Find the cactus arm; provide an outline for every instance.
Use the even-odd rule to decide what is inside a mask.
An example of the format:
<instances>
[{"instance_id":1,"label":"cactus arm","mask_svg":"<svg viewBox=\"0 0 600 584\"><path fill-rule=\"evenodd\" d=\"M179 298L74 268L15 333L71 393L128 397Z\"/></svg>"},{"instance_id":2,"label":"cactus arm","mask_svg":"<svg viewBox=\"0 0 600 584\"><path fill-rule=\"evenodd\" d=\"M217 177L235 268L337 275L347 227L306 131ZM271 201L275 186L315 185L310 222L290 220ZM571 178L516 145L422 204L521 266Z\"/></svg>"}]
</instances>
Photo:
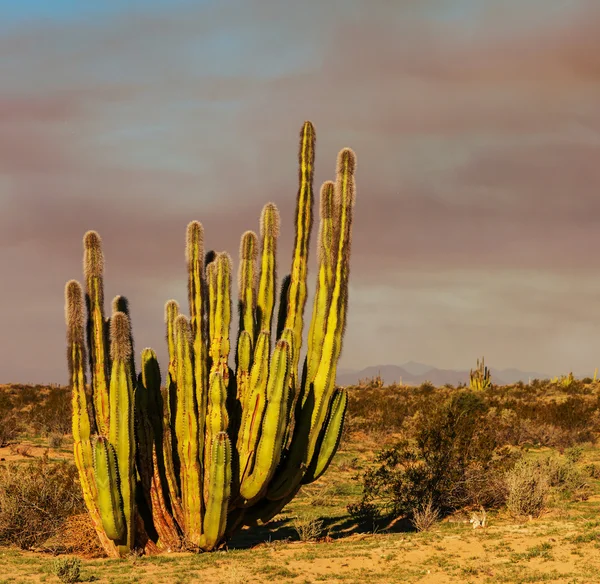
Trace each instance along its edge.
<instances>
[{"instance_id":1,"label":"cactus arm","mask_svg":"<svg viewBox=\"0 0 600 584\"><path fill-rule=\"evenodd\" d=\"M333 397L327 423L323 431L312 460L305 474L304 474L302 483L307 484L317 480L327 469L337 450L341 438L344 419L347 408L348 397L346 389L340 389L335 392Z\"/></svg>"},{"instance_id":2,"label":"cactus arm","mask_svg":"<svg viewBox=\"0 0 600 584\"><path fill-rule=\"evenodd\" d=\"M183 510L181 506L181 494L177 480L178 472L175 465L176 446L174 445L175 439L171 424L170 397L169 388L174 385L171 381L171 374L167 373L167 386L161 391L164 410L163 414L162 453L162 458L164 466L164 477L168 487L170 501L174 517L179 526L184 526L185 523Z\"/></svg>"},{"instance_id":3,"label":"cactus arm","mask_svg":"<svg viewBox=\"0 0 600 584\"><path fill-rule=\"evenodd\" d=\"M173 519L173 511L167 501L168 485L164 478L164 461L162 457L162 420L159 414L162 410L162 399L160 393L160 370L155 352L149 348L142 350L141 361L141 372L139 376L136 392L136 397L138 437L138 466L145 497L150 506L152 515L152 523L159 537L157 544L159 548L173 550L180 548L180 541L179 532Z\"/></svg>"},{"instance_id":4,"label":"cactus arm","mask_svg":"<svg viewBox=\"0 0 600 584\"><path fill-rule=\"evenodd\" d=\"M203 437L206 419L208 386L207 347L205 313L205 301L206 295L203 277L204 247L204 232L201 223L194 221L188 224L187 231L186 253L188 272L188 289L190 320L193 340L194 373L196 397L198 432L198 460L202 462L204 443ZM200 464L200 484L202 484L202 464Z\"/></svg>"},{"instance_id":5,"label":"cactus arm","mask_svg":"<svg viewBox=\"0 0 600 584\"><path fill-rule=\"evenodd\" d=\"M91 424L87 409L85 368L86 354L84 335L85 319L82 287L76 280L70 280L65 287L65 313L67 328L67 354L72 394L72 431L74 447L74 459L79 475L84 501L101 544L109 557L118 557L118 552L114 544L106 535L97 503L97 491L93 467L93 452L90 438L91 434Z\"/></svg>"},{"instance_id":6,"label":"cactus arm","mask_svg":"<svg viewBox=\"0 0 600 584\"><path fill-rule=\"evenodd\" d=\"M242 404L242 418L237 443L237 449L239 456L239 480L240 484L252 471L258 439L267 397L267 386L269 375L269 331L262 331L258 337L254 355L254 361L250 373L248 393Z\"/></svg>"},{"instance_id":7,"label":"cactus arm","mask_svg":"<svg viewBox=\"0 0 600 584\"><path fill-rule=\"evenodd\" d=\"M98 437L94 445L94 473L97 486L97 502L106 535L112 540L121 542L126 534L127 528L123 510L123 501L121 495L117 461L114 448L105 437Z\"/></svg>"},{"instance_id":8,"label":"cactus arm","mask_svg":"<svg viewBox=\"0 0 600 584\"><path fill-rule=\"evenodd\" d=\"M262 242L260 261L260 274L257 299L257 319L258 332L266 331L271 332L272 317L275 300L276 280L276 257L277 241L279 234L280 222L279 211L273 203L268 203L263 208L260 221L260 231Z\"/></svg>"},{"instance_id":9,"label":"cactus arm","mask_svg":"<svg viewBox=\"0 0 600 584\"><path fill-rule=\"evenodd\" d=\"M313 125L309 122L305 122L300 135L299 158L299 186L296 203L296 213L295 240L288 298L288 310L285 328L291 328L294 332L294 338L292 360L290 367L297 378L298 364L302 341L303 321L303 316L307 295L307 282L309 244L313 218L312 214L313 196L313 179L315 148L315 133Z\"/></svg>"},{"instance_id":10,"label":"cactus arm","mask_svg":"<svg viewBox=\"0 0 600 584\"><path fill-rule=\"evenodd\" d=\"M291 277L288 273L282 280L279 301L276 335L276 339L280 339L285 327L286 317L287 319L289 289L291 281Z\"/></svg>"},{"instance_id":11,"label":"cactus arm","mask_svg":"<svg viewBox=\"0 0 600 584\"><path fill-rule=\"evenodd\" d=\"M206 550L213 549L220 541L225 533L232 475L231 466L231 444L226 432L219 432L213 441L210 459L210 485L208 490L209 494L206 503L206 514L204 520L204 539L202 547Z\"/></svg>"},{"instance_id":12,"label":"cactus arm","mask_svg":"<svg viewBox=\"0 0 600 584\"><path fill-rule=\"evenodd\" d=\"M198 425L195 411L194 396L194 372L192 362L191 332L189 323L185 315L179 315L176 320L175 327L176 332L177 370L177 407L175 428L180 466L181 492L182 505L184 514L184 529L186 536L191 543L198 545L202 534L201 517L200 484L200 469L198 457Z\"/></svg>"},{"instance_id":13,"label":"cactus arm","mask_svg":"<svg viewBox=\"0 0 600 584\"><path fill-rule=\"evenodd\" d=\"M240 263L238 275L239 303L240 310L238 344L239 344L239 336L244 331L250 334L251 343L253 344L255 338L256 326L255 317L256 305L258 243L257 235L251 231L246 231L242 237L240 247Z\"/></svg>"},{"instance_id":14,"label":"cactus arm","mask_svg":"<svg viewBox=\"0 0 600 584\"><path fill-rule=\"evenodd\" d=\"M89 312L88 323L88 337L92 392L92 396L98 429L101 434L108 434L109 422L108 353L105 341L104 292L103 273L104 261L101 237L94 231L88 231L84 237L84 270L86 286L86 300Z\"/></svg>"},{"instance_id":15,"label":"cactus arm","mask_svg":"<svg viewBox=\"0 0 600 584\"><path fill-rule=\"evenodd\" d=\"M207 504L210 497L210 491L212 478L211 473L211 459L213 451L213 445L219 434L226 431L229 423L228 414L226 407L227 399L227 389L223 377L219 371L216 371L211 375L209 387L207 419L206 420L205 443L204 468L205 469L203 489L204 502Z\"/></svg>"},{"instance_id":16,"label":"cactus arm","mask_svg":"<svg viewBox=\"0 0 600 584\"><path fill-rule=\"evenodd\" d=\"M208 291L209 313L208 324L209 340L209 358L214 362L213 345L216 335L215 328L217 304L217 293L218 295L217 280L216 258L206 266L206 274Z\"/></svg>"},{"instance_id":17,"label":"cactus arm","mask_svg":"<svg viewBox=\"0 0 600 584\"><path fill-rule=\"evenodd\" d=\"M246 500L246 504L250 504L255 501L266 488L275 471L281 455L287 419L287 409L289 386L290 367L292 351L289 343L284 340L279 340L276 346L271 363L267 388L267 405L262 424L258 446L256 450L256 459L251 474L244 479L240 486L240 495Z\"/></svg>"},{"instance_id":18,"label":"cactus arm","mask_svg":"<svg viewBox=\"0 0 600 584\"><path fill-rule=\"evenodd\" d=\"M134 515L135 511L135 484L134 471L135 449L134 424L134 391L131 368L131 347L130 338L131 334L129 320L125 313L116 312L111 319L111 351L112 367L109 396L110 418L108 439L116 454L121 495L126 528L126 535L117 542L121 553L125 553L129 550L133 549L135 537Z\"/></svg>"}]
</instances>

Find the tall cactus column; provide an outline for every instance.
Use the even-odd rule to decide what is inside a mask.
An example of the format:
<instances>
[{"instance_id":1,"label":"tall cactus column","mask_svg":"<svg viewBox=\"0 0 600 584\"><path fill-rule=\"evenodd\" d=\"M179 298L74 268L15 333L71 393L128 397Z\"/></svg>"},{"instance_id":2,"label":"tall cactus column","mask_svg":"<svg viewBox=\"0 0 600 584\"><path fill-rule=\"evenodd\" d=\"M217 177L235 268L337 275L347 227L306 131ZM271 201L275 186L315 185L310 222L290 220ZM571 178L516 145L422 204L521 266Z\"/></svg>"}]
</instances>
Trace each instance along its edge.
<instances>
[{"instance_id":1,"label":"tall cactus column","mask_svg":"<svg viewBox=\"0 0 600 584\"><path fill-rule=\"evenodd\" d=\"M335 377L346 321L351 237L354 201L355 154L346 148L338 156L336 182L328 181L321 188L317 286L308 335L308 348L300 371L310 240L313 221L314 127L307 121L300 132L299 181L296 202L294 247L290 273L282 279L279 304L276 308L277 265L276 256L280 225L279 211L272 202L264 206L260 219L260 236L249 230L241 236L238 278L239 327L235 341L235 370L230 369L233 261L226 252L204 252L204 227L196 220L188 224L186 236L189 318L182 314L175 299L166 303L165 314L169 361L163 390L156 355L150 348L142 351L142 372L135 377L130 319L126 301L121 296L114 300L112 317L105 319L103 305L103 258L99 234L89 231L84 238L84 266L88 315L87 333L91 379L88 401L85 370L86 355L82 291L77 281L68 282L66 291L69 365L73 392L73 427L75 455L87 507L108 555L117 556L144 545L147 551L182 549L212 550L239 527L269 520L306 484L317 479L327 469L339 444L347 403L346 390L335 388Z\"/></svg>"}]
</instances>

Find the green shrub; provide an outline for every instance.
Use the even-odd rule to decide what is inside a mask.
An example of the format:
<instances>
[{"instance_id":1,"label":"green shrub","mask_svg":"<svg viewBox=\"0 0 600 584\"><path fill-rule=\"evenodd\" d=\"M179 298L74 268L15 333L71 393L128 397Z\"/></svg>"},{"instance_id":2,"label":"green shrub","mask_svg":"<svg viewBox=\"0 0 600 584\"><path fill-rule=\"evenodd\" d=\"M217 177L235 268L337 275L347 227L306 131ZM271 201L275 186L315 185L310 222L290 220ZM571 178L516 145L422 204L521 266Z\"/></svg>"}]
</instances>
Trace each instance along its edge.
<instances>
[{"instance_id":1,"label":"green shrub","mask_svg":"<svg viewBox=\"0 0 600 584\"><path fill-rule=\"evenodd\" d=\"M81 574L81 561L77 558L56 558L53 563L53 572L63 583L68 584L78 582Z\"/></svg>"},{"instance_id":2,"label":"green shrub","mask_svg":"<svg viewBox=\"0 0 600 584\"><path fill-rule=\"evenodd\" d=\"M469 505L498 506L504 502L506 495L503 477L506 469L514 464L515 457L498 443L495 430L486 417L487 406L482 395L466 390L456 391L442 403L431 400L428 408L416 414L413 422L414 439L401 441L380 453L376 459L377 466L363 474L363 495L359 503L349 506L350 513L358 517L376 508L383 514L413 516L415 511L430 503L442 516L452 511Z\"/></svg>"}]
</instances>

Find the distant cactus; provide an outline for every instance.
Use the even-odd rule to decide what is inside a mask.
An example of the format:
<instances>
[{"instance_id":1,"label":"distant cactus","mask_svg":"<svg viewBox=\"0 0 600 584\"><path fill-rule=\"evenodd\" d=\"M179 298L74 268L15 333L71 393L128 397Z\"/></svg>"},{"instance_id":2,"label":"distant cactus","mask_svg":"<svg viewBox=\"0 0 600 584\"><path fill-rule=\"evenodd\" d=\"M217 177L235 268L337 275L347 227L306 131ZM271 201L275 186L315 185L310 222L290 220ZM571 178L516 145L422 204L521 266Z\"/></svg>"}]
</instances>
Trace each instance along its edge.
<instances>
[{"instance_id":1,"label":"distant cactus","mask_svg":"<svg viewBox=\"0 0 600 584\"><path fill-rule=\"evenodd\" d=\"M491 373L487 366L485 366L484 359L482 356L481 362L477 358L477 368L474 370L470 370L470 388L474 390L484 390L489 388L492 386L491 377Z\"/></svg>"},{"instance_id":2,"label":"distant cactus","mask_svg":"<svg viewBox=\"0 0 600 584\"><path fill-rule=\"evenodd\" d=\"M212 550L240 527L270 520L294 497L301 485L316 480L327 468L339 444L347 403L346 391L335 387L336 370L346 323L349 265L355 188L354 184L355 154L347 148L338 155L336 183L326 181L321 191L321 220L319 237L317 286L304 366L299 370L307 289L308 251L312 221L315 132L311 122L305 122L300 135L300 184L297 196L294 250L290 276L283 278L277 317L274 321L277 280L276 251L280 220L277 208L271 202L262 209L259 236L247 231L241 238L238 278L239 327L235 341L235 371L229 368L233 262L227 253L204 252L204 227L195 220L188 225L186 246L189 317L180 314L177 302L171 299L165 306L166 333L169 356L164 389L155 351L143 349L141 373L135 376L130 318L126 298L115 297L111 318L104 318L103 257L100 235L92 231L84 236L84 268L86 285L87 327L81 285L71 280L65 288L69 370L73 395L73 428L75 459L86 504L106 553L116 557L140 546L152 551L182 549ZM86 361L88 357L91 375L89 397L86 382Z\"/></svg>"}]
</instances>

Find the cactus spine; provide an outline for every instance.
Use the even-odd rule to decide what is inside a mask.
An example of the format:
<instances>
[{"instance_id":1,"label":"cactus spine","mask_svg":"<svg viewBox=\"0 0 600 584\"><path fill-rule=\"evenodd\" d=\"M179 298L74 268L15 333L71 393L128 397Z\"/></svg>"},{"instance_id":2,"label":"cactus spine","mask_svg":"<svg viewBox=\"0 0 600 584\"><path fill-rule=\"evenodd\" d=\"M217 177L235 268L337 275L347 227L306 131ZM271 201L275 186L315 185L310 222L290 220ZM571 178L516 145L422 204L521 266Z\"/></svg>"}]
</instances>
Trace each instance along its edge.
<instances>
[{"instance_id":1,"label":"cactus spine","mask_svg":"<svg viewBox=\"0 0 600 584\"><path fill-rule=\"evenodd\" d=\"M180 313L178 302L171 300L165 306L166 335L169 357L164 390L160 388L161 375L154 350L143 349L141 374L135 377L130 319L126 298L116 297L110 319L103 317L103 256L99 234L89 231L84 238L84 265L88 319L87 332L91 378L91 399L86 398L84 313L81 286L73 280L67 284L66 293L69 367L73 392L73 428L75 456L88 509L107 552L114 557L141 545L149 551L186 548L208 550L218 547L236 528L270 520L307 483L317 479L327 468L339 444L347 403L347 391L335 388L335 377L346 321L350 253L355 187L355 155L348 147L338 154L336 182L328 181L321 188L317 286L303 367L299 372L307 288L309 245L313 219L313 179L315 136L313 125L306 121L300 133L299 168L294 247L290 273L282 281L276 325L273 321L277 293L276 251L280 228L279 212L272 202L264 206L260 219L260 237L248 230L241 238L238 283L239 328L235 342L235 371L229 369L230 341L232 260L226 252L204 252L204 228L197 220L188 224L186 236L189 318Z\"/></svg>"}]
</instances>

